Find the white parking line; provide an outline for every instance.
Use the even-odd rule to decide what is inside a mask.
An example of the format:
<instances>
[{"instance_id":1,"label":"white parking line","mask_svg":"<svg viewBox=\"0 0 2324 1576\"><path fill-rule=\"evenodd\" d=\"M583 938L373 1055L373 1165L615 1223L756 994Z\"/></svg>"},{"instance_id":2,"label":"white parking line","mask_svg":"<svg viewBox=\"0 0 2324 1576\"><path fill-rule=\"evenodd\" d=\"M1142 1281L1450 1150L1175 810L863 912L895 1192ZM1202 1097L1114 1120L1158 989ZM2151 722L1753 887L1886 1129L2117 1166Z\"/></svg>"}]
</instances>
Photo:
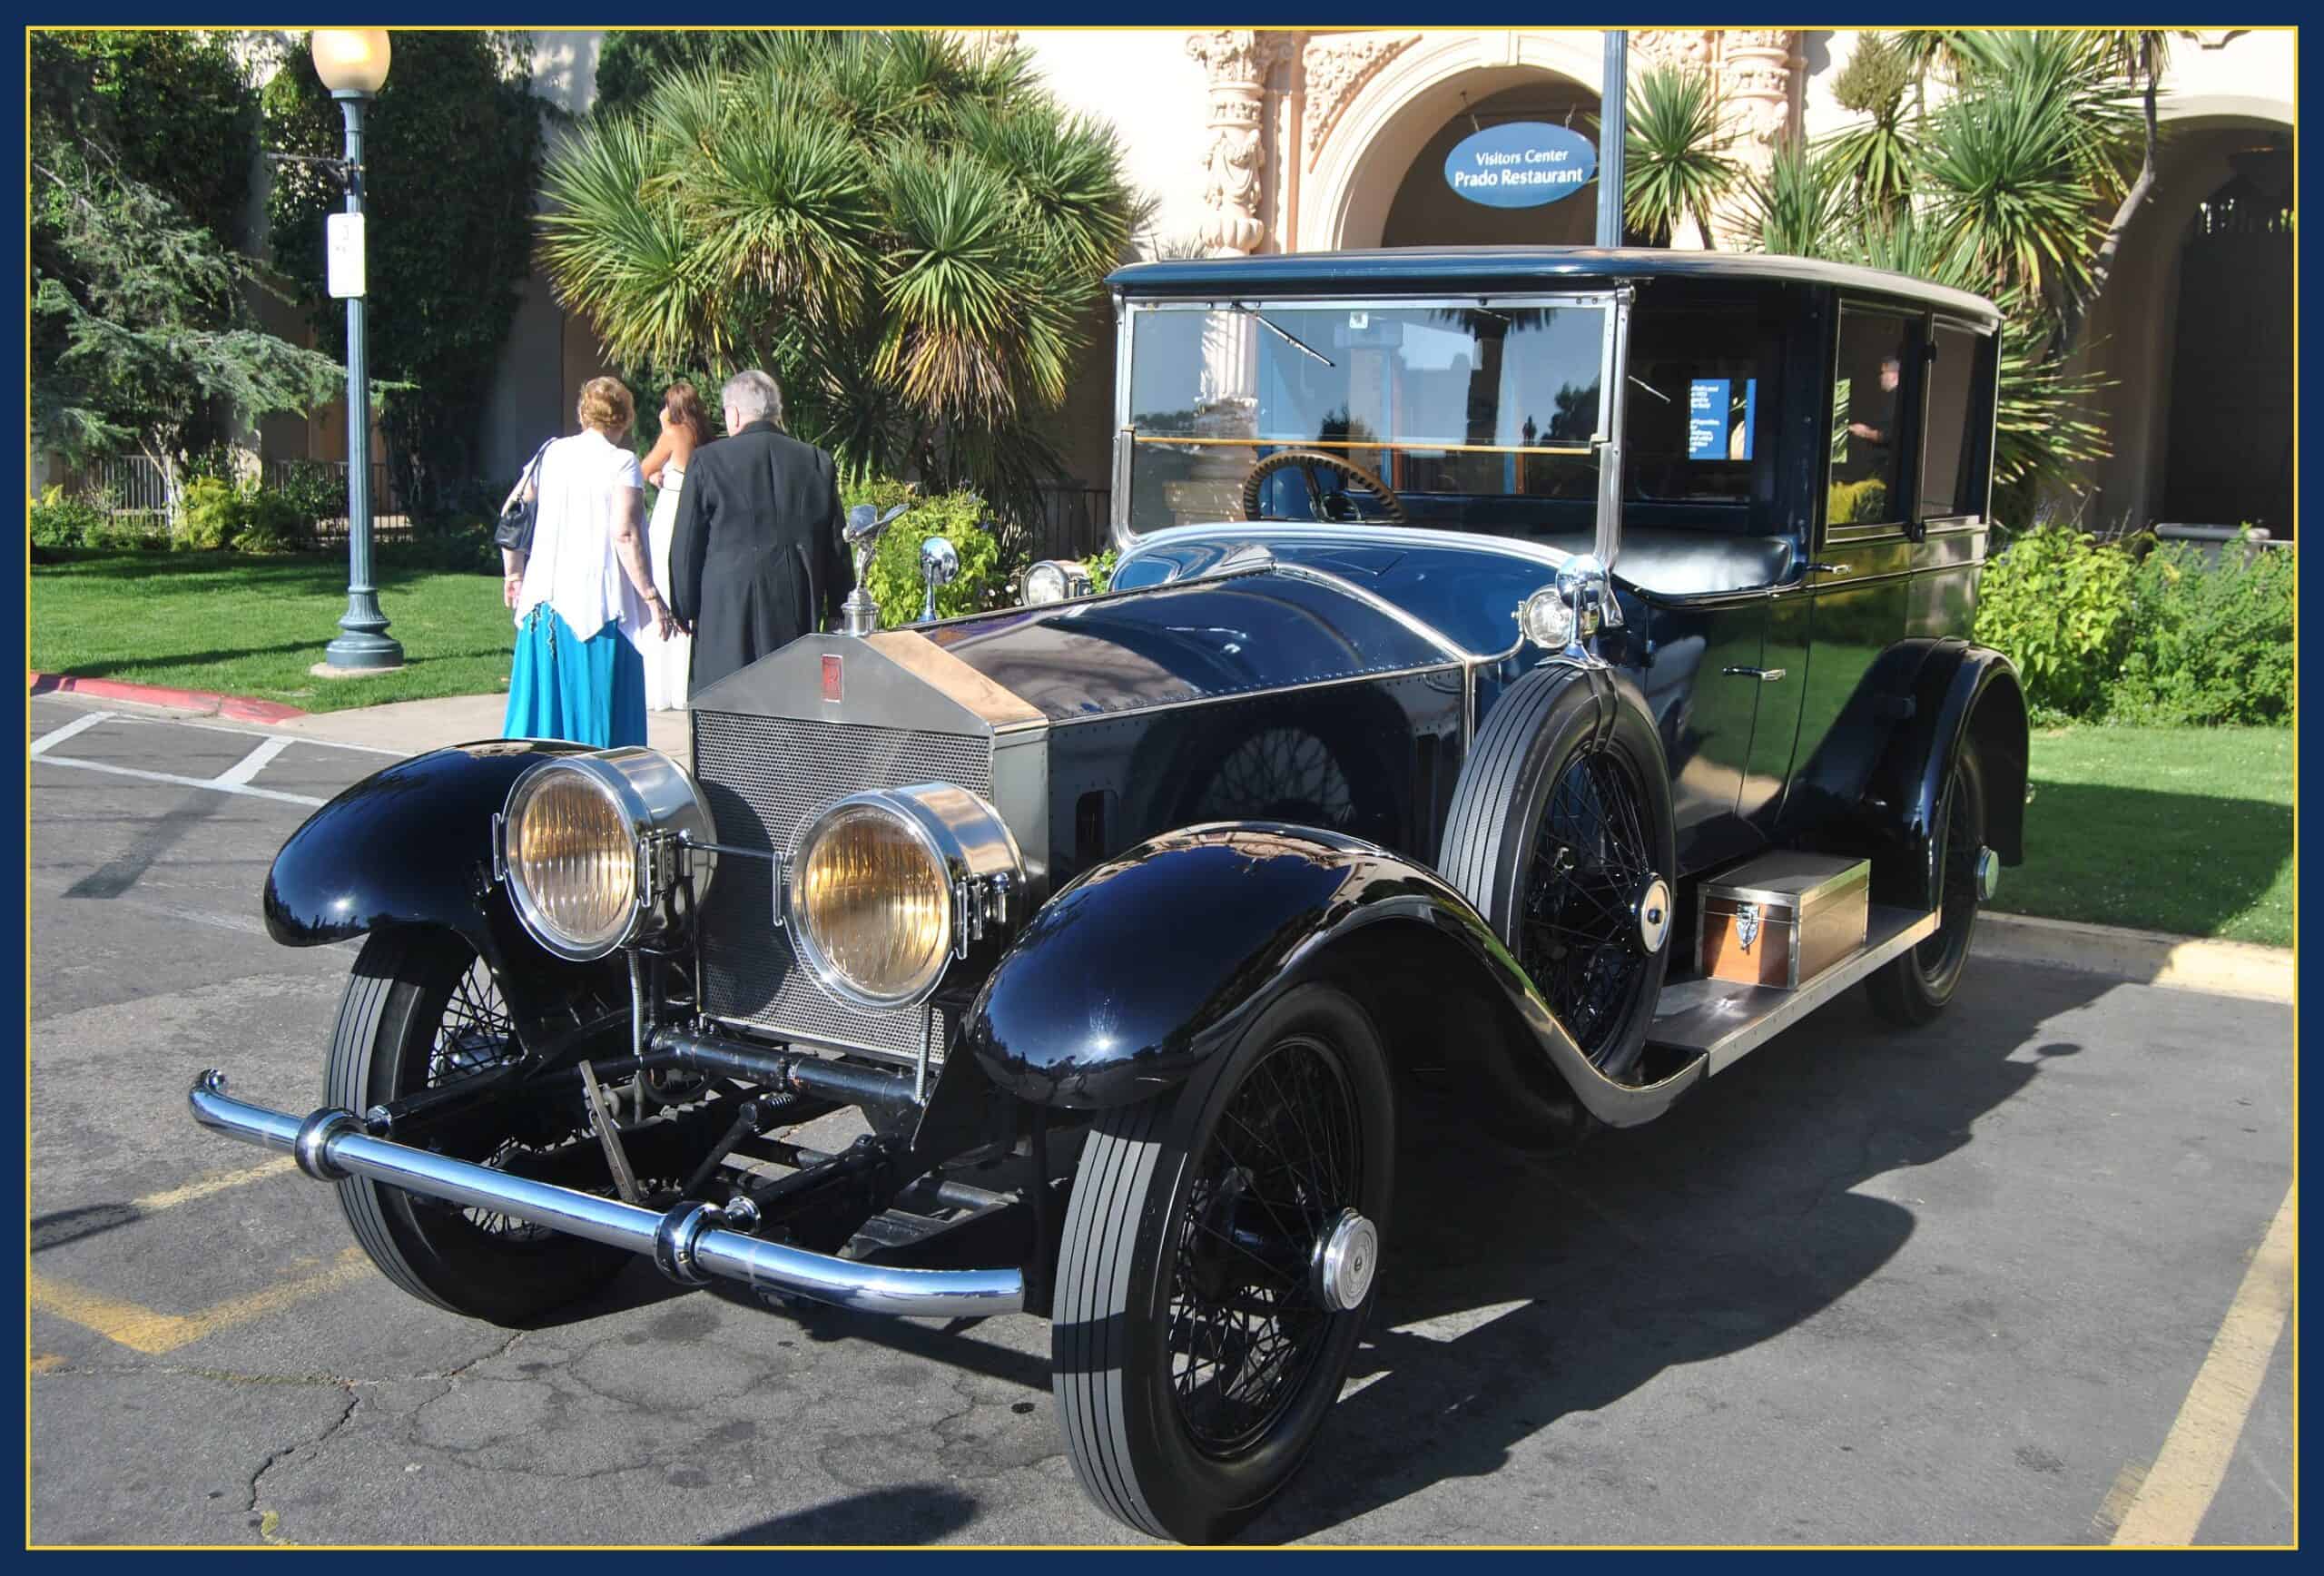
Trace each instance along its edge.
<instances>
[{"instance_id":1,"label":"white parking line","mask_svg":"<svg viewBox=\"0 0 2324 1576\"><path fill-rule=\"evenodd\" d=\"M327 802L322 798L255 787L243 783L232 783L215 779L197 779L179 774L142 770L106 763L45 754L35 757L42 764L64 766L228 793L255 797L316 808Z\"/></svg>"},{"instance_id":2,"label":"white parking line","mask_svg":"<svg viewBox=\"0 0 2324 1576\"><path fill-rule=\"evenodd\" d=\"M54 746L114 716L114 713L100 710L89 713L43 735L30 745L28 754L31 758L40 758Z\"/></svg>"},{"instance_id":3,"label":"white parking line","mask_svg":"<svg viewBox=\"0 0 2324 1576\"><path fill-rule=\"evenodd\" d=\"M286 736L263 739L244 758L212 780L215 786L223 787L238 786L248 783L271 761L295 742Z\"/></svg>"}]
</instances>

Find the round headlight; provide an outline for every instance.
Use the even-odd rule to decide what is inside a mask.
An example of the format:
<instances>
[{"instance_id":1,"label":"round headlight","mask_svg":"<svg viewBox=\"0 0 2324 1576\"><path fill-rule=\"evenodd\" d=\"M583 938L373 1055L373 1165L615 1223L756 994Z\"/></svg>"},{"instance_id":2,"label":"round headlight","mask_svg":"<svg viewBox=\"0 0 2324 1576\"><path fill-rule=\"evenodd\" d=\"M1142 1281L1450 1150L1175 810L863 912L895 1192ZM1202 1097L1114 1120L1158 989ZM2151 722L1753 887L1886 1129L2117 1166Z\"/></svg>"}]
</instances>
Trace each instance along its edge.
<instances>
[{"instance_id":1,"label":"round headlight","mask_svg":"<svg viewBox=\"0 0 2324 1576\"><path fill-rule=\"evenodd\" d=\"M803 958L825 987L843 1000L871 1008L895 1008L922 1000L936 988L950 959L1006 913L1009 892L1021 880L1021 862L1013 839L996 812L972 793L946 783L855 794L829 806L805 829L793 855L785 902L786 917Z\"/></svg>"},{"instance_id":2,"label":"round headlight","mask_svg":"<svg viewBox=\"0 0 2324 1576\"><path fill-rule=\"evenodd\" d=\"M1028 606L1053 604L1066 600L1069 593L1069 582L1064 566L1052 561L1040 561L1030 566L1024 576L1023 601Z\"/></svg>"},{"instance_id":3,"label":"round headlight","mask_svg":"<svg viewBox=\"0 0 2324 1576\"><path fill-rule=\"evenodd\" d=\"M1531 643L1545 649L1563 651L1572 642L1576 625L1574 611L1567 597L1554 587L1545 587L1530 596L1518 611L1522 634Z\"/></svg>"},{"instance_id":4,"label":"round headlight","mask_svg":"<svg viewBox=\"0 0 2324 1576\"><path fill-rule=\"evenodd\" d=\"M634 747L551 759L522 776L512 789L503 813L502 855L513 904L527 931L556 955L582 961L602 957L622 946L665 932L678 921L671 901L677 886L690 879L695 904L706 893L714 856L675 846L680 834L703 843L714 841L708 807L693 780L666 755Z\"/></svg>"}]
</instances>

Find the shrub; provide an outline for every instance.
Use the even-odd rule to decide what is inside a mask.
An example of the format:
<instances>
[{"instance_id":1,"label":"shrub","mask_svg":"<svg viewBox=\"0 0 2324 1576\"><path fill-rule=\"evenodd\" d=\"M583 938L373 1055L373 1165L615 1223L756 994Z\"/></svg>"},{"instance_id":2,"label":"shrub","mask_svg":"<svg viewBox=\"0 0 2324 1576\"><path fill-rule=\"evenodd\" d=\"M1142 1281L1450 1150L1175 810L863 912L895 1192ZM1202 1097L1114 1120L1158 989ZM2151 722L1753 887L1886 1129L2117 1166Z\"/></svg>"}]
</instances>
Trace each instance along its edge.
<instances>
[{"instance_id":1,"label":"shrub","mask_svg":"<svg viewBox=\"0 0 2324 1576\"><path fill-rule=\"evenodd\" d=\"M231 482L217 476L198 476L186 483L182 493L182 523L172 542L176 547L192 550L216 550L230 547L241 523L241 497Z\"/></svg>"},{"instance_id":2,"label":"shrub","mask_svg":"<svg viewBox=\"0 0 2324 1576\"><path fill-rule=\"evenodd\" d=\"M1110 581L1118 559L1118 550L1110 546L1084 561L1090 576L1092 594L1105 594L1110 587Z\"/></svg>"},{"instance_id":3,"label":"shrub","mask_svg":"<svg viewBox=\"0 0 2324 1576\"><path fill-rule=\"evenodd\" d=\"M1984 568L1974 627L1974 638L2004 653L2017 665L2031 707L2076 717L2099 709L2130 638L2132 612L2133 559L2122 547L2099 543L2069 526L2046 524L2022 533Z\"/></svg>"},{"instance_id":4,"label":"shrub","mask_svg":"<svg viewBox=\"0 0 2324 1576\"><path fill-rule=\"evenodd\" d=\"M884 535L866 576L868 588L879 606L882 628L919 621L926 596L918 560L922 542L931 536L944 536L960 554L960 571L951 583L937 590L936 611L940 618L968 614L1001 605L1007 588L1000 548L982 497L973 491L960 490L923 497L902 483L879 478L842 488L845 506L869 503L883 509L901 501L911 507Z\"/></svg>"},{"instance_id":5,"label":"shrub","mask_svg":"<svg viewBox=\"0 0 2324 1576\"><path fill-rule=\"evenodd\" d=\"M133 510L109 513L89 531L88 546L111 551L149 551L167 548L171 539L166 517L158 510Z\"/></svg>"},{"instance_id":6,"label":"shrub","mask_svg":"<svg viewBox=\"0 0 2324 1576\"><path fill-rule=\"evenodd\" d=\"M239 552L273 554L303 551L313 545L313 517L304 513L293 498L279 489L261 488L237 497L237 523L231 545Z\"/></svg>"},{"instance_id":7,"label":"shrub","mask_svg":"<svg viewBox=\"0 0 2324 1576\"><path fill-rule=\"evenodd\" d=\"M28 538L34 546L50 548L74 548L95 544L103 532L108 512L87 494L68 497L61 485L52 485L44 491L40 498L28 506Z\"/></svg>"},{"instance_id":8,"label":"shrub","mask_svg":"<svg viewBox=\"0 0 2324 1576\"><path fill-rule=\"evenodd\" d=\"M338 468L325 461L300 460L287 465L274 488L307 524L310 532L321 520L344 518L346 512L346 480Z\"/></svg>"},{"instance_id":9,"label":"shrub","mask_svg":"<svg viewBox=\"0 0 2324 1576\"><path fill-rule=\"evenodd\" d=\"M1887 517L1887 484L1879 478L1868 478L1854 483L1834 483L1827 491L1827 522L1834 525L1858 523L1884 523Z\"/></svg>"},{"instance_id":10,"label":"shrub","mask_svg":"<svg viewBox=\"0 0 2324 1576\"><path fill-rule=\"evenodd\" d=\"M2158 547L2138 566L2132 579L2132 628L2120 675L2109 694L2109 715L2120 720L2171 724L2290 724L2295 709L2297 564L2293 550L2224 547L2215 563L2191 543Z\"/></svg>"}]
</instances>

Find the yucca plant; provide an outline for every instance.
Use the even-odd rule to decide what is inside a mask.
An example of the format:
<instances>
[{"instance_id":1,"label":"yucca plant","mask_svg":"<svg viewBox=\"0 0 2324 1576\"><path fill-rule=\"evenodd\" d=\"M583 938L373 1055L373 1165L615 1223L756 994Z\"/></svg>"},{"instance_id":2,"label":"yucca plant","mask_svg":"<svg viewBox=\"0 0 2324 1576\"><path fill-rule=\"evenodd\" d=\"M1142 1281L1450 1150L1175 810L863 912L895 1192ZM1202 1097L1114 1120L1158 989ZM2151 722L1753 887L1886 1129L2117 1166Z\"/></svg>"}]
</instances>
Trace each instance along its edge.
<instances>
[{"instance_id":1,"label":"yucca plant","mask_svg":"<svg viewBox=\"0 0 2324 1576\"><path fill-rule=\"evenodd\" d=\"M1065 112L1039 86L1026 55L936 32L777 32L740 35L713 62L663 75L631 113L581 122L549 160L541 259L559 298L586 320L614 359L642 378L679 367L724 373L762 364L783 379L792 429L831 449L848 475L912 473L931 488L972 487L1006 511L1029 514L1059 462L1044 435L1090 331L1105 274L1124 254L1147 212L1127 182L1112 133Z\"/></svg>"},{"instance_id":2,"label":"yucca plant","mask_svg":"<svg viewBox=\"0 0 2324 1576\"><path fill-rule=\"evenodd\" d=\"M1962 76L1956 94L1932 114L1923 171L1934 216L1952 246L1966 250L2002 290L2023 289L2053 315L2089 287L2093 254L2102 234L2095 206L2119 197L2132 123L2122 82L2112 73L2103 45L2088 35L2070 33L2004 32L1959 34Z\"/></svg>"},{"instance_id":3,"label":"yucca plant","mask_svg":"<svg viewBox=\"0 0 2324 1576\"><path fill-rule=\"evenodd\" d=\"M1626 225L1652 236L1655 244L1666 244L1681 221L1694 219L1707 249L1715 245L1710 217L1712 207L1737 182L1740 163L1727 153L1734 139L1721 127L1718 103L1709 78L1702 74L1677 67L1659 66L1645 71L1630 84L1624 155L1624 206Z\"/></svg>"},{"instance_id":4,"label":"yucca plant","mask_svg":"<svg viewBox=\"0 0 2324 1576\"><path fill-rule=\"evenodd\" d=\"M1831 180L1846 182L1859 202L1875 211L1892 213L1910 201L1919 151L1915 134L1918 121L1907 124L1904 111L1905 94L1921 81L1911 53L1885 34L1871 31L1862 35L1848 61L1835 76L1832 89L1836 102L1862 119L1827 138L1824 145L1823 172Z\"/></svg>"},{"instance_id":5,"label":"yucca plant","mask_svg":"<svg viewBox=\"0 0 2324 1576\"><path fill-rule=\"evenodd\" d=\"M1796 141L1778 146L1765 173L1752 172L1745 177L1745 204L1748 226L1746 239L1753 251L1803 256L1827 256L1842 226L1854 221L1861 212L1856 190L1834 172L1831 161Z\"/></svg>"}]
</instances>

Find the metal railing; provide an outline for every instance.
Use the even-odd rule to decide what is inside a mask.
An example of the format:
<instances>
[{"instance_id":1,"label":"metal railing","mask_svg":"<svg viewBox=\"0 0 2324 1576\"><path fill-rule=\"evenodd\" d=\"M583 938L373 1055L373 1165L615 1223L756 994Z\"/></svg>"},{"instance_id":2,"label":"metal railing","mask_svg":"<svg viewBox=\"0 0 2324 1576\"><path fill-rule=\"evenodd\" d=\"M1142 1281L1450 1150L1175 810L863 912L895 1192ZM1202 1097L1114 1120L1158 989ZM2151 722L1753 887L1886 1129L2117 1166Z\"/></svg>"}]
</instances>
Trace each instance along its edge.
<instances>
[{"instance_id":1,"label":"metal railing","mask_svg":"<svg viewBox=\"0 0 2324 1576\"><path fill-rule=\"evenodd\" d=\"M1031 527L1031 556L1036 558L1079 559L1103 552L1110 541L1110 490L1064 484L1042 488L1042 517Z\"/></svg>"}]
</instances>

